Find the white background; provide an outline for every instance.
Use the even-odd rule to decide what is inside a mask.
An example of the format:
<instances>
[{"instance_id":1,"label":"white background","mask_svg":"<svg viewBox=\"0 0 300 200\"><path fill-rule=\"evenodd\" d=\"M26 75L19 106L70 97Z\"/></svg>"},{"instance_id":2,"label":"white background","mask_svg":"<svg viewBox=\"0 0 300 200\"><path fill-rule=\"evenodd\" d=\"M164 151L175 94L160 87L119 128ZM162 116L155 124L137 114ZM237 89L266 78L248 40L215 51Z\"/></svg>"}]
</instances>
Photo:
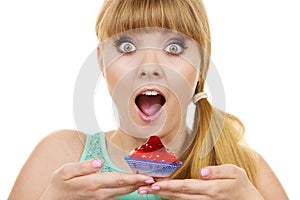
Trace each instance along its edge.
<instances>
[{"instance_id":1,"label":"white background","mask_svg":"<svg viewBox=\"0 0 300 200\"><path fill-rule=\"evenodd\" d=\"M0 1L0 126L1 130L0 147L1 156L0 177L0 199L6 199L19 171L36 144L46 135L58 129L75 129L72 110L74 83L82 64L88 55L93 51L97 44L97 40L94 31L94 25L101 2L100 0L81 1L77 0L56 0L48 1L26 0ZM300 98L298 94L300 82L298 70L300 66L299 56L300 38L299 22L300 16L299 7L296 1L290 0L283 1L271 0L205 0L211 26L212 36L212 58L221 76L225 90L227 103L226 111L238 116L244 123L246 130L246 136L251 146L259 152L269 163L281 181L291 199L300 199L299 184L299 158L296 154L300 149L298 140L299 126Z\"/></svg>"}]
</instances>

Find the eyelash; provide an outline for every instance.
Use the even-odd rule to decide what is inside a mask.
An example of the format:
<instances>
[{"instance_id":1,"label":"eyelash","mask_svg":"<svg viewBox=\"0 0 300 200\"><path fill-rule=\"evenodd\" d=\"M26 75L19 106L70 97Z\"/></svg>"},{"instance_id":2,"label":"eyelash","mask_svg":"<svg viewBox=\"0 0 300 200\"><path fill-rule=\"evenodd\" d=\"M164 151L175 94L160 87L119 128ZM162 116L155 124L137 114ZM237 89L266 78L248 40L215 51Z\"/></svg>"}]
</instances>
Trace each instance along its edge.
<instances>
[{"instance_id":1,"label":"eyelash","mask_svg":"<svg viewBox=\"0 0 300 200\"><path fill-rule=\"evenodd\" d=\"M171 41L166 47L165 49L164 47L164 51L169 54L172 55L177 56L181 55L184 51L184 50L188 48L186 45L185 41L180 39L181 40ZM181 49L179 52L173 53L169 51L166 50L167 48L171 46L171 45L175 45L180 47Z\"/></svg>"},{"instance_id":2,"label":"eyelash","mask_svg":"<svg viewBox=\"0 0 300 200\"><path fill-rule=\"evenodd\" d=\"M125 54L129 54L135 52L137 48L136 47L133 42L130 39L126 38L121 38L123 37L120 38L115 40L113 44L117 49L120 53ZM124 44L129 44L133 46L136 49L129 51L128 52L123 49L122 50L122 45L126 45Z\"/></svg>"},{"instance_id":3,"label":"eyelash","mask_svg":"<svg viewBox=\"0 0 300 200\"><path fill-rule=\"evenodd\" d=\"M182 39L179 39L169 42L163 50L168 54L175 56L177 56L181 55L184 51L184 50L188 48L186 45L186 42ZM137 48L134 44L130 39L131 38L122 38L122 37L120 38L115 40L113 44L117 49L120 53L125 54L129 54L134 52L138 49ZM175 52L175 53L168 50L166 49L172 45L175 45L180 48L181 48L179 52ZM134 49L129 51L122 49L122 45L126 45L124 44L129 44L133 46Z\"/></svg>"}]
</instances>

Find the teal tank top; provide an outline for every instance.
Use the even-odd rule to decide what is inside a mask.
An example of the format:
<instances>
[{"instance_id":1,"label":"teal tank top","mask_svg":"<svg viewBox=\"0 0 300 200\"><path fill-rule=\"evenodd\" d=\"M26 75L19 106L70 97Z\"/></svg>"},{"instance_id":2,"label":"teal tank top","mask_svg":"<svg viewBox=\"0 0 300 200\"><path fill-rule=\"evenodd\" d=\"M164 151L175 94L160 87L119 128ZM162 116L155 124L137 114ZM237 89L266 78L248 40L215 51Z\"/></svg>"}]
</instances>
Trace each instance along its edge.
<instances>
[{"instance_id":1,"label":"teal tank top","mask_svg":"<svg viewBox=\"0 0 300 200\"><path fill-rule=\"evenodd\" d=\"M109 156L107 151L106 144L105 133L101 132L93 135L86 135L86 138L85 147L83 151L81 156L80 161L91 160L89 159L99 158L104 162L104 166L98 171L100 172L123 172L124 174L124 171L115 166L113 162L111 160ZM162 200L159 196L151 194L141 195L136 192L138 191L135 191L131 193L126 195L115 198L115 200Z\"/></svg>"}]
</instances>

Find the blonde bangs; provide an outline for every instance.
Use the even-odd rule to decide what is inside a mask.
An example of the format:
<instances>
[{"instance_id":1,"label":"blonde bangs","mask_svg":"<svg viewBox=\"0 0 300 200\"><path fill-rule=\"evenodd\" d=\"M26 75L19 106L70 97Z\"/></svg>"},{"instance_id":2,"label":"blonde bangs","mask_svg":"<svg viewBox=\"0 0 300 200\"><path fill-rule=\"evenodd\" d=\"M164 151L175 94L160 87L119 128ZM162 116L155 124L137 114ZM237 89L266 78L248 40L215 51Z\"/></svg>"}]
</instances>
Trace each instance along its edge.
<instances>
[{"instance_id":1,"label":"blonde bangs","mask_svg":"<svg viewBox=\"0 0 300 200\"><path fill-rule=\"evenodd\" d=\"M205 10L203 5L199 9L199 4L199 0L183 0L106 0L99 14L96 25L96 33L100 42L114 35L130 30L139 28L154 27L170 29L184 34L198 42L207 52L210 52L210 34ZM198 5L191 7L190 4ZM198 2L190 3L195 1L198 1Z\"/></svg>"}]
</instances>

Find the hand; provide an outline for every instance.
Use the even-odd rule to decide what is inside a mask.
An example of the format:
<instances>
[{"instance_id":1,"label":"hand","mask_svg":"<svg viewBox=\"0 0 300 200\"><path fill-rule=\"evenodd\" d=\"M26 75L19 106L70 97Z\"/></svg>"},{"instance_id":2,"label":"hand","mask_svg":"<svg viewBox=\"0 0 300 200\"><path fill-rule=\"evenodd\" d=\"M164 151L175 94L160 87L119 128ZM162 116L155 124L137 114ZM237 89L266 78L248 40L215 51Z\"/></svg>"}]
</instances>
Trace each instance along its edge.
<instances>
[{"instance_id":1,"label":"hand","mask_svg":"<svg viewBox=\"0 0 300 200\"><path fill-rule=\"evenodd\" d=\"M124 195L132 192L138 188L139 186L152 184L154 182L153 178L144 175L136 174L123 173L111 172L106 172L102 173L97 172L103 165L101 161L97 159L83 162L68 163L56 171L54 173L51 180L50 184L42 196L40 200L44 200L69 199L99 199L112 199L118 196Z\"/></svg>"},{"instance_id":2,"label":"hand","mask_svg":"<svg viewBox=\"0 0 300 200\"><path fill-rule=\"evenodd\" d=\"M202 180L198 179L173 180L169 180L159 181L150 186L144 186L140 187L138 191L140 194L144 194L151 193L156 194L164 198L175 200L175 199L186 200L190 200L194 199L201 200L257 200L263 200L263 198L256 188L252 184L249 180L245 171L237 166L230 164L224 164L226 165L213 166L209 166L202 169L200 173L202 177Z\"/></svg>"}]
</instances>

